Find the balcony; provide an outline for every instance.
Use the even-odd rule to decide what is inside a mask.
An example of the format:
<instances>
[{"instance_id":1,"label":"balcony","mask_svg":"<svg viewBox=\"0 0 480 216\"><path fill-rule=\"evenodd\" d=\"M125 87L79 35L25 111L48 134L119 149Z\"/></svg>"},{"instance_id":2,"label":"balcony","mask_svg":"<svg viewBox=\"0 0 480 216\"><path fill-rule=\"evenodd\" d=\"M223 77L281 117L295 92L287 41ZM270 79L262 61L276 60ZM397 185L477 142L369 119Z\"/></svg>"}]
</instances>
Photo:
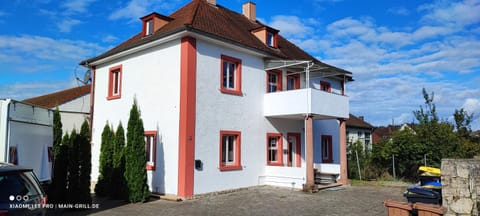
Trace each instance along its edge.
<instances>
[{"instance_id":1,"label":"balcony","mask_svg":"<svg viewBox=\"0 0 480 216\"><path fill-rule=\"evenodd\" d=\"M268 117L289 118L304 118L304 114L312 114L314 118L318 119L341 118L349 118L349 99L347 96L330 93L310 88L301 89L264 94L264 116Z\"/></svg>"}]
</instances>

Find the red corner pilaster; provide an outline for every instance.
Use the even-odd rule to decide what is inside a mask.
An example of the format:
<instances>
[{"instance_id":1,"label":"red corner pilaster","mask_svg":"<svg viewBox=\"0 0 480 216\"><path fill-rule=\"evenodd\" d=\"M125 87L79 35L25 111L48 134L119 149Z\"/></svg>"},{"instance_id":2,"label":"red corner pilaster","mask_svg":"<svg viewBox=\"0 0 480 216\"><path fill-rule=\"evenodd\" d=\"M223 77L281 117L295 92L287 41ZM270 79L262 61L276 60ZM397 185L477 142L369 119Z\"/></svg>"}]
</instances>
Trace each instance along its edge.
<instances>
[{"instance_id":1,"label":"red corner pilaster","mask_svg":"<svg viewBox=\"0 0 480 216\"><path fill-rule=\"evenodd\" d=\"M314 189L315 185L314 177L313 156L313 120L311 116L307 116L305 120L305 139L306 147L305 151L306 165L306 185L304 185L304 190L309 191L316 190Z\"/></svg>"},{"instance_id":2,"label":"red corner pilaster","mask_svg":"<svg viewBox=\"0 0 480 216\"><path fill-rule=\"evenodd\" d=\"M180 91L180 105L179 128L179 150L178 173L178 186L177 195L180 197L190 197L193 195L194 179L194 161L195 137L196 87L196 39L191 37L184 37L181 41Z\"/></svg>"},{"instance_id":3,"label":"red corner pilaster","mask_svg":"<svg viewBox=\"0 0 480 216\"><path fill-rule=\"evenodd\" d=\"M340 148L339 147L340 152L340 183L344 185L348 184L347 164L347 151L346 132L346 121L343 119L339 119L339 134L340 140L339 138L340 144L339 142Z\"/></svg>"}]
</instances>

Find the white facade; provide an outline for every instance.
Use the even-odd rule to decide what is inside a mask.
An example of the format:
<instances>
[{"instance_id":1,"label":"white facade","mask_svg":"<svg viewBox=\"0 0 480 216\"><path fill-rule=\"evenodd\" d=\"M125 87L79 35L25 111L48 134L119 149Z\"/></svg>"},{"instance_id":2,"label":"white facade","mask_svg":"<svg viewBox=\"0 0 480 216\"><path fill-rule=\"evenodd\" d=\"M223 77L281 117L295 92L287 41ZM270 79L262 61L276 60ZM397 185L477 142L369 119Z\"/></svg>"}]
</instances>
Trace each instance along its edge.
<instances>
[{"instance_id":1,"label":"white facade","mask_svg":"<svg viewBox=\"0 0 480 216\"><path fill-rule=\"evenodd\" d=\"M347 142L348 144L352 144L356 142L360 142L362 145L364 150L371 150L372 148L372 129L348 127L347 132Z\"/></svg>"},{"instance_id":2,"label":"white facade","mask_svg":"<svg viewBox=\"0 0 480 216\"><path fill-rule=\"evenodd\" d=\"M36 175L40 181L47 181L51 179L52 159L53 154L49 156L49 147L52 147L53 139L53 112L47 109L8 99L0 100L0 161L14 163L21 166L32 168Z\"/></svg>"},{"instance_id":3,"label":"white facade","mask_svg":"<svg viewBox=\"0 0 480 216\"><path fill-rule=\"evenodd\" d=\"M274 93L266 93L266 75L263 56L255 55L241 48L228 47L198 37L196 41L196 85L195 142L194 159L202 162L202 168L194 170L193 194L199 194L265 184L301 188L306 181L305 160L305 123L303 117L306 113L318 113L318 120L314 120L314 156L316 164L322 164L321 135L328 135L332 137L333 145L333 164L339 164L339 122L335 119L348 116L348 97L340 95L341 81L332 79L332 93L320 92L315 80L311 80L310 88L305 88L305 74L301 75L303 89ZM179 150L180 64L181 56L181 39L174 39L145 50L98 65L95 70L94 91L94 107L92 141L92 180L96 181L99 174L99 158L102 128L108 123L115 129L120 121L126 130L130 110L135 97L138 104L146 131L157 131L156 169L148 171L148 183L152 192L176 195L178 186ZM282 152L287 150L287 134L295 133L300 135L300 167L276 166L267 166L266 133L282 133L283 146ZM219 135L221 130L236 131L241 132L241 170L223 171L219 169L220 142ZM242 95L225 94L220 91L220 55L227 55L242 60ZM271 98L276 94L286 93L280 100L286 102L290 101L288 94L297 91L310 92L313 101L310 110L292 110L289 104L279 104L269 107ZM109 68L122 65L121 86L121 98L108 100ZM331 107L322 104L314 95L326 100ZM266 110L276 114L271 116ZM336 169L332 168L333 172L340 172ZM291 105L297 104L290 100Z\"/></svg>"},{"instance_id":4,"label":"white facade","mask_svg":"<svg viewBox=\"0 0 480 216\"><path fill-rule=\"evenodd\" d=\"M80 97L74 99L58 106L62 122L62 129L63 133L70 132L74 129L79 131L84 120L89 118L90 108L90 94L87 94Z\"/></svg>"},{"instance_id":5,"label":"white facade","mask_svg":"<svg viewBox=\"0 0 480 216\"><path fill-rule=\"evenodd\" d=\"M145 130L158 131L157 142L157 166L155 171L148 171L150 189L154 192L170 194L177 194L178 151L179 115L180 49L180 39L162 44L158 46L96 67L95 75L93 128L92 135L92 181L97 181L99 173L99 156L101 144L101 135L103 128L107 122L116 129L120 121L126 131L130 110L135 99L141 112ZM122 74L121 99L108 100L108 76L110 67L122 65Z\"/></svg>"}]
</instances>

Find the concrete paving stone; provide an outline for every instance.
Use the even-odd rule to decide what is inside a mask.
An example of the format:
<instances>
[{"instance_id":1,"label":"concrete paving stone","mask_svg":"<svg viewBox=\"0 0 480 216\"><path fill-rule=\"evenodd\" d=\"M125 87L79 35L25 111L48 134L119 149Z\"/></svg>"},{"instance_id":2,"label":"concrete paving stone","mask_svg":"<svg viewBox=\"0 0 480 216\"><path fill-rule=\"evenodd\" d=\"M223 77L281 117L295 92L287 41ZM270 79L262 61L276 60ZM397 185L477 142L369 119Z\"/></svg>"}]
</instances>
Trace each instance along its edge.
<instances>
[{"instance_id":1,"label":"concrete paving stone","mask_svg":"<svg viewBox=\"0 0 480 216\"><path fill-rule=\"evenodd\" d=\"M96 209L72 212L70 211L63 211L58 215L132 215L136 216L145 215L252 215L315 215L364 216L387 215L387 209L382 203L388 199L399 201L406 201L402 194L407 187L366 186L346 186L327 190L323 190L317 193L305 193L300 191L283 188L267 186L258 186L234 192L225 194L206 196L196 199L188 200L180 202L175 202L163 200L156 200L145 203L141 203L131 204L103 198L93 200L99 204L101 209Z\"/></svg>"}]
</instances>

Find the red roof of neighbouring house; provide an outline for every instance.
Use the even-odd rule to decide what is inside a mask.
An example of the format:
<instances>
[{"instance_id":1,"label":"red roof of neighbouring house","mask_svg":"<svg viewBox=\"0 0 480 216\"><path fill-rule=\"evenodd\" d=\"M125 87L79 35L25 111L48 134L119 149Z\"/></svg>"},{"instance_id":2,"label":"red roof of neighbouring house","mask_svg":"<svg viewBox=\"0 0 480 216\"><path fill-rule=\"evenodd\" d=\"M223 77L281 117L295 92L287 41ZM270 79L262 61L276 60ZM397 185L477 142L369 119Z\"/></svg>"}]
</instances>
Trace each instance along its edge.
<instances>
[{"instance_id":1,"label":"red roof of neighbouring house","mask_svg":"<svg viewBox=\"0 0 480 216\"><path fill-rule=\"evenodd\" d=\"M87 65L90 63L104 58L133 48L182 31L188 31L200 34L223 41L257 51L276 58L294 60L311 60L329 67L331 69L348 75L352 73L344 70L321 62L292 43L278 34L278 48L272 48L261 41L251 33L252 30L262 27L269 27L258 21L252 21L243 15L218 5L209 4L206 0L192 0L191 2L168 16L172 20L149 36L142 36L141 32L135 35L126 41L106 52L93 58L82 61L80 65Z\"/></svg>"},{"instance_id":2,"label":"red roof of neighbouring house","mask_svg":"<svg viewBox=\"0 0 480 216\"><path fill-rule=\"evenodd\" d=\"M363 116L358 117L351 114L349 114L349 119L346 120L346 126L349 127L362 128L369 129L373 129L374 127L372 125L365 121L364 120Z\"/></svg>"},{"instance_id":3,"label":"red roof of neighbouring house","mask_svg":"<svg viewBox=\"0 0 480 216\"><path fill-rule=\"evenodd\" d=\"M83 86L77 87L64 90L44 95L31 98L23 100L23 102L26 102L31 104L40 106L48 108L52 108L65 103L72 100L90 93L91 86L89 85L85 85Z\"/></svg>"}]
</instances>

